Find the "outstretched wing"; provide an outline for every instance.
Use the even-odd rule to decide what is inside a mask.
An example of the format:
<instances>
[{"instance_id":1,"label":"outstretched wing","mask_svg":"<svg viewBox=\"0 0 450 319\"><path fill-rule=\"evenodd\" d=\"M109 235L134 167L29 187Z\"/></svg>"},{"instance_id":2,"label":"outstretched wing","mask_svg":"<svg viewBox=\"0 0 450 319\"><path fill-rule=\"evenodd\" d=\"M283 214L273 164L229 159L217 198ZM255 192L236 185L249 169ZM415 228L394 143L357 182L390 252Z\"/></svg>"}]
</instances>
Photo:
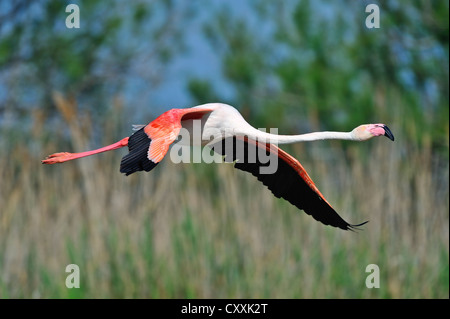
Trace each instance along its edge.
<instances>
[{"instance_id":1,"label":"outstretched wing","mask_svg":"<svg viewBox=\"0 0 450 319\"><path fill-rule=\"evenodd\" d=\"M122 158L120 168L120 172L129 175L137 171L150 171L164 158L171 144L175 141L179 134L181 127L181 119L192 119L201 118L203 115L212 111L212 109L206 108L191 108L189 109L172 109L162 114L153 121L138 130L129 138L128 143L129 153Z\"/></svg>"},{"instance_id":2,"label":"outstretched wing","mask_svg":"<svg viewBox=\"0 0 450 319\"><path fill-rule=\"evenodd\" d=\"M235 137L225 139L210 146L218 154L225 156L225 161L231 162L236 161L234 167L243 171L249 172L270 189L273 194L278 198L283 198L324 224L348 230L364 224L352 225L343 220L322 195L298 160L293 157L273 144L268 144L259 142L243 137ZM275 165L272 161L276 161L277 168L274 172L268 173L264 173L264 168L268 169L270 165Z\"/></svg>"}]
</instances>

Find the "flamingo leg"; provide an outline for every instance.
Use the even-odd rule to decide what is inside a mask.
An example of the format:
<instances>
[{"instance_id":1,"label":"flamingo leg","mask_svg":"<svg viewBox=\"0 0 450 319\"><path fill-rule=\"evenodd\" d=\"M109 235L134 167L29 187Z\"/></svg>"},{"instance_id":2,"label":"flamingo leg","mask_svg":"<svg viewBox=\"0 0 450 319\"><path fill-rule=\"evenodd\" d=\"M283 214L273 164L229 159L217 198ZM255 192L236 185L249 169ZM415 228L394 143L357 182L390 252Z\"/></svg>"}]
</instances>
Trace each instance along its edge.
<instances>
[{"instance_id":1,"label":"flamingo leg","mask_svg":"<svg viewBox=\"0 0 450 319\"><path fill-rule=\"evenodd\" d=\"M94 150L84 152L76 153L62 152L49 155L46 159L42 160L42 164L49 164L62 163L71 160L92 155L124 147L128 145L128 141L129 137L126 137L119 141L110 145Z\"/></svg>"}]
</instances>

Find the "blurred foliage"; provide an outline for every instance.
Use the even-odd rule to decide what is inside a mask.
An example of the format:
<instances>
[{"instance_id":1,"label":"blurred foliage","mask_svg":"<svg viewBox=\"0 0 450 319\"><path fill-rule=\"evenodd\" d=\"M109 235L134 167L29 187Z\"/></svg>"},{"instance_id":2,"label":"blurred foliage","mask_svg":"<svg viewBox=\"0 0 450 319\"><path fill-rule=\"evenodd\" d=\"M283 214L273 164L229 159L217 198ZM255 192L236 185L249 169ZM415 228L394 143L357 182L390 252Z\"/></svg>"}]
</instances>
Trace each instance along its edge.
<instances>
[{"instance_id":1,"label":"blurred foliage","mask_svg":"<svg viewBox=\"0 0 450 319\"><path fill-rule=\"evenodd\" d=\"M141 86L147 89L156 85L163 80L162 68L171 61L178 51L183 49L183 30L181 26L193 16L192 5L179 5L178 1L136 1L132 3L126 3L122 1L72 1L50 0L28 1L20 0L2 3L0 21L0 116L16 119L22 123L26 123L33 111L38 111L42 119L47 119L57 114L52 98L52 92L57 91L77 99L81 108L88 109L97 123L101 123L100 118L110 107L112 100L132 81L137 88ZM66 17L71 13L66 13L66 6L71 3L79 4L80 11L80 28L67 29L65 25Z\"/></svg>"},{"instance_id":2,"label":"blurred foliage","mask_svg":"<svg viewBox=\"0 0 450 319\"><path fill-rule=\"evenodd\" d=\"M344 1L287 1L279 2L261 0L251 2L246 9L251 15L233 11L232 4L223 4L205 25L204 31L212 46L221 57L223 75L236 92L231 102L250 116L250 121L262 127L277 127L282 123L289 131L332 130L348 130L360 123L375 122L385 122L410 140L432 139L435 148L448 149L449 77L448 57L449 5L448 1L403 1L397 0L380 2L380 29L368 29L365 25L366 16L365 7L371 1L359 1L351 5ZM220 96L220 88L204 85L203 95L198 77L190 88L198 103L207 102L211 96ZM292 119L304 118L300 124Z\"/></svg>"}]
</instances>

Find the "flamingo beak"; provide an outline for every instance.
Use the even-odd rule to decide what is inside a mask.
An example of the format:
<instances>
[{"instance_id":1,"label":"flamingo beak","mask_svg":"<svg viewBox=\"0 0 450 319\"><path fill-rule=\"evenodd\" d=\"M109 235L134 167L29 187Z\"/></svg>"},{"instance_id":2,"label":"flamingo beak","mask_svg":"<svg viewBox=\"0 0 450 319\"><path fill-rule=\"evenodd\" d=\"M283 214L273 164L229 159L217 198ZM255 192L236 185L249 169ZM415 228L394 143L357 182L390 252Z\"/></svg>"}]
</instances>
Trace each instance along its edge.
<instances>
[{"instance_id":1,"label":"flamingo beak","mask_svg":"<svg viewBox=\"0 0 450 319\"><path fill-rule=\"evenodd\" d=\"M390 130L385 124L383 127L383 128L385 131L385 132L384 136L388 137L390 140L394 141L394 136Z\"/></svg>"}]
</instances>

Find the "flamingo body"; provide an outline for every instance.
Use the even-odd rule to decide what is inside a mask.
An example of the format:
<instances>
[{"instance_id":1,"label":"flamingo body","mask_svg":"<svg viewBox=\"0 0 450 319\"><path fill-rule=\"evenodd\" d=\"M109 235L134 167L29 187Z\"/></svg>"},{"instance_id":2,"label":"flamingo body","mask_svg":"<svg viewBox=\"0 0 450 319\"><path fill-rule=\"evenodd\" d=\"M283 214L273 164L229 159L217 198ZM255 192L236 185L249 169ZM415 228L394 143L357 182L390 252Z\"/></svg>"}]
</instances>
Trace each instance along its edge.
<instances>
[{"instance_id":1,"label":"flamingo body","mask_svg":"<svg viewBox=\"0 0 450 319\"><path fill-rule=\"evenodd\" d=\"M199 120L201 128L201 141L179 141L181 143L206 145L216 152L224 157L226 162L235 162L235 167L240 170L249 172L270 189L276 197L283 198L324 224L347 230L366 224L351 225L341 218L321 193L298 160L279 148L274 144L283 144L328 139L338 139L358 141L364 141L376 136L385 136L394 141L394 136L385 124L367 124L358 126L350 132L318 132L299 135L279 135L267 133L256 129L246 122L240 113L230 105L218 103L211 103L185 109L172 109L164 113L148 124L142 127L132 135L110 145L96 150L79 153L54 153L41 162L47 164L61 163L66 161L128 146L129 153L123 157L120 166L120 172L129 175L138 171L150 171L164 158L168 151L170 146L178 137L181 129L186 129L192 137L194 129L194 121ZM260 170L267 165L258 154L265 154L275 158L278 162L277 170L270 174L265 174Z\"/></svg>"}]
</instances>

